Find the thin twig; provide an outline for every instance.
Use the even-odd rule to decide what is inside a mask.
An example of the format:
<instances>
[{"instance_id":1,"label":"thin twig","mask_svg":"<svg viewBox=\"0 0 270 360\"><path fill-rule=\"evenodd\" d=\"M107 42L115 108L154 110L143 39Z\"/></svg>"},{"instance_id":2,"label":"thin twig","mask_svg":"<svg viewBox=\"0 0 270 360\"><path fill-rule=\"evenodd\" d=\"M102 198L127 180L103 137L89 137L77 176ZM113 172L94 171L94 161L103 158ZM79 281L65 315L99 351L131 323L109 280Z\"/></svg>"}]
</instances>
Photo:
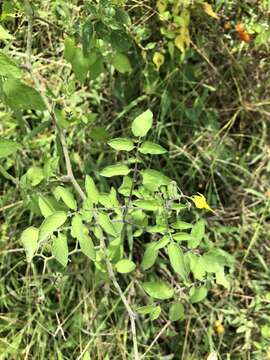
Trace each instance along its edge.
<instances>
[{"instance_id":1,"label":"thin twig","mask_svg":"<svg viewBox=\"0 0 270 360\"><path fill-rule=\"evenodd\" d=\"M13 207L18 206L23 204L23 202L21 199L20 201L10 204L4 206L0 208L0 212L4 211Z\"/></svg>"},{"instance_id":2,"label":"thin twig","mask_svg":"<svg viewBox=\"0 0 270 360\"><path fill-rule=\"evenodd\" d=\"M142 356L141 358L142 360L151 349L155 344L160 337L170 325L171 323L172 322L168 321L159 332L154 339L148 348Z\"/></svg>"},{"instance_id":3,"label":"thin twig","mask_svg":"<svg viewBox=\"0 0 270 360\"><path fill-rule=\"evenodd\" d=\"M17 179L7 172L3 166L1 164L0 166L0 174L5 178L9 180L15 185L16 185L17 187L18 183Z\"/></svg>"}]
</instances>

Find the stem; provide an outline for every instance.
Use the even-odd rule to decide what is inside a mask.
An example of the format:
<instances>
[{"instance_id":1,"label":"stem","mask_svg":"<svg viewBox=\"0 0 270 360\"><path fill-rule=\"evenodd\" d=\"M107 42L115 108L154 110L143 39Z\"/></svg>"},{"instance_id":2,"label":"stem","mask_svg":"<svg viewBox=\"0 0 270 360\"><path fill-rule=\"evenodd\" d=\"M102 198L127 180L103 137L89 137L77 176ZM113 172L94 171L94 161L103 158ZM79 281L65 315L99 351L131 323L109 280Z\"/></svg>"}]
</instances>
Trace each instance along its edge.
<instances>
[{"instance_id":1,"label":"stem","mask_svg":"<svg viewBox=\"0 0 270 360\"><path fill-rule=\"evenodd\" d=\"M50 103L46 95L45 91L42 87L38 79L33 72L31 60L32 47L32 43L33 25L34 15L32 7L29 0L24 0L28 21L27 38L26 61L26 67L32 78L34 82L36 88L39 92L41 96L46 108L50 115L57 129L59 136L64 156L67 174L66 178L68 179L83 201L87 198L86 195L75 178L73 172L72 166L66 142L65 136L60 126L58 126L56 117L54 111L54 105L50 105ZM128 314L130 319L133 342L134 356L134 360L140 360L136 335L136 325L135 321L136 315L132 310L127 299L124 294L117 280L114 272L113 267L109 259L105 242L103 235L100 240L102 249L104 253L107 270L110 278L124 305ZM97 219L95 213L95 219Z\"/></svg>"},{"instance_id":2,"label":"stem","mask_svg":"<svg viewBox=\"0 0 270 360\"><path fill-rule=\"evenodd\" d=\"M136 360L140 360L139 354L138 351L138 347L136 333L136 315L132 310L127 299L124 294L118 282L117 281L112 265L109 259L106 246L105 241L103 236L101 236L100 243L105 256L105 260L108 273L111 280L121 299L126 309L129 316L133 341L134 359Z\"/></svg>"},{"instance_id":3,"label":"stem","mask_svg":"<svg viewBox=\"0 0 270 360\"><path fill-rule=\"evenodd\" d=\"M17 179L7 172L1 164L0 166L0 174L7 179L13 182L14 185L18 185L18 183Z\"/></svg>"}]
</instances>

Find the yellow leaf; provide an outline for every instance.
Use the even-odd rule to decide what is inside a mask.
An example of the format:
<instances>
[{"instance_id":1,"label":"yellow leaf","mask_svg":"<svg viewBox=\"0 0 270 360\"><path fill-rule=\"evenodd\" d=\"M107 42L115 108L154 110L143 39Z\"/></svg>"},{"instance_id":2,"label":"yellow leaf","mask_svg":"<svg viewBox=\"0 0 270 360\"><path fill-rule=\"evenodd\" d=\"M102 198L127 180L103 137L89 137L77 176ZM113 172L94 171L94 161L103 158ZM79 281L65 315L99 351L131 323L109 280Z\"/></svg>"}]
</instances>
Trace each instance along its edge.
<instances>
[{"instance_id":1,"label":"yellow leaf","mask_svg":"<svg viewBox=\"0 0 270 360\"><path fill-rule=\"evenodd\" d=\"M206 2L205 2L202 4L204 9L205 13L212 17L216 19L219 19L219 17L216 12L213 11L211 4L210 4Z\"/></svg>"},{"instance_id":2,"label":"yellow leaf","mask_svg":"<svg viewBox=\"0 0 270 360\"><path fill-rule=\"evenodd\" d=\"M153 58L153 62L155 65L158 71L159 71L160 66L164 63L164 55L158 52L155 52Z\"/></svg>"},{"instance_id":3,"label":"yellow leaf","mask_svg":"<svg viewBox=\"0 0 270 360\"><path fill-rule=\"evenodd\" d=\"M185 52L185 49L189 47L190 43L189 29L187 27L183 27L180 29L180 33L175 39L175 45L181 52Z\"/></svg>"},{"instance_id":4,"label":"yellow leaf","mask_svg":"<svg viewBox=\"0 0 270 360\"><path fill-rule=\"evenodd\" d=\"M157 8L159 12L159 13L163 13L166 10L167 6L167 0L158 0L156 4Z\"/></svg>"},{"instance_id":5,"label":"yellow leaf","mask_svg":"<svg viewBox=\"0 0 270 360\"><path fill-rule=\"evenodd\" d=\"M215 212L208 204L205 197L202 194L198 193L200 195L193 195L191 198L197 208L201 209L205 209L213 212L214 214Z\"/></svg>"}]
</instances>

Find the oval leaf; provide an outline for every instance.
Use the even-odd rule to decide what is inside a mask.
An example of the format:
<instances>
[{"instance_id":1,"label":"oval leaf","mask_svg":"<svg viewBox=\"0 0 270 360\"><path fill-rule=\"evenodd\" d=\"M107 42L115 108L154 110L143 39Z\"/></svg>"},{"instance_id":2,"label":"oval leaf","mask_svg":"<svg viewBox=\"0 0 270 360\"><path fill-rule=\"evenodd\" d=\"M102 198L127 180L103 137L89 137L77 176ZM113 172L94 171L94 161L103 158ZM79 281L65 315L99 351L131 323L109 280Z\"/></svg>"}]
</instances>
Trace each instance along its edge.
<instances>
[{"instance_id":1,"label":"oval leaf","mask_svg":"<svg viewBox=\"0 0 270 360\"><path fill-rule=\"evenodd\" d=\"M127 259L123 259L123 260L118 261L115 266L117 271L120 273L128 273L133 271L136 267L135 263L132 261Z\"/></svg>"},{"instance_id":2,"label":"oval leaf","mask_svg":"<svg viewBox=\"0 0 270 360\"><path fill-rule=\"evenodd\" d=\"M20 78L21 76L21 71L15 62L2 52L0 52L0 75L3 76L9 77L10 76L16 78Z\"/></svg>"},{"instance_id":3,"label":"oval leaf","mask_svg":"<svg viewBox=\"0 0 270 360\"><path fill-rule=\"evenodd\" d=\"M160 204L158 200L141 200L139 199L135 201L134 200L133 204L138 207L144 210L151 211L156 211L160 208Z\"/></svg>"},{"instance_id":4,"label":"oval leaf","mask_svg":"<svg viewBox=\"0 0 270 360\"><path fill-rule=\"evenodd\" d=\"M191 231L191 235L195 238L194 239L189 241L189 247L192 248L196 248L201 242L204 236L205 232L205 221L202 219L201 219L194 225Z\"/></svg>"},{"instance_id":5,"label":"oval leaf","mask_svg":"<svg viewBox=\"0 0 270 360\"><path fill-rule=\"evenodd\" d=\"M117 138L110 140L108 143L109 146L116 150L121 151L129 151L133 150L134 146L134 145L133 141L127 138Z\"/></svg>"},{"instance_id":6,"label":"oval leaf","mask_svg":"<svg viewBox=\"0 0 270 360\"><path fill-rule=\"evenodd\" d=\"M36 228L32 226L23 231L21 235L21 241L25 250L26 254L27 262L30 263L38 247L38 241L39 229Z\"/></svg>"},{"instance_id":7,"label":"oval leaf","mask_svg":"<svg viewBox=\"0 0 270 360\"><path fill-rule=\"evenodd\" d=\"M39 196L38 201L39 208L41 212L41 213L44 217L45 218L51 215L55 212L55 210L52 205L49 201L45 196Z\"/></svg>"},{"instance_id":8,"label":"oval leaf","mask_svg":"<svg viewBox=\"0 0 270 360\"><path fill-rule=\"evenodd\" d=\"M183 305L181 304L183 303L175 303L173 304L172 304L169 310L169 320L173 322L174 321L176 321L181 320L185 318L185 310Z\"/></svg>"},{"instance_id":9,"label":"oval leaf","mask_svg":"<svg viewBox=\"0 0 270 360\"><path fill-rule=\"evenodd\" d=\"M52 254L60 264L65 268L68 262L68 251L67 238L65 235L61 234L59 234L58 237L54 237L52 247Z\"/></svg>"},{"instance_id":10,"label":"oval leaf","mask_svg":"<svg viewBox=\"0 0 270 360\"><path fill-rule=\"evenodd\" d=\"M120 73L124 73L132 71L132 68L129 60L127 56L121 53L117 53L113 56L112 60L112 64L116 70L120 72Z\"/></svg>"},{"instance_id":11,"label":"oval leaf","mask_svg":"<svg viewBox=\"0 0 270 360\"><path fill-rule=\"evenodd\" d=\"M143 270L146 270L152 267L154 264L156 260L158 255L158 251L156 248L156 243L154 243L149 246L148 247L145 252L142 260L142 264L141 265Z\"/></svg>"},{"instance_id":12,"label":"oval leaf","mask_svg":"<svg viewBox=\"0 0 270 360\"><path fill-rule=\"evenodd\" d=\"M61 186L57 186L55 190L54 191L54 195L57 200L62 199L62 200L69 209L76 210L77 208L77 204L75 199L72 193L67 189Z\"/></svg>"},{"instance_id":13,"label":"oval leaf","mask_svg":"<svg viewBox=\"0 0 270 360\"><path fill-rule=\"evenodd\" d=\"M132 123L132 132L134 136L139 137L144 137L150 129L152 127L153 119L153 114L149 109L147 110L135 118L133 122Z\"/></svg>"},{"instance_id":14,"label":"oval leaf","mask_svg":"<svg viewBox=\"0 0 270 360\"><path fill-rule=\"evenodd\" d=\"M77 214L73 217L71 227L71 235L79 241L80 247L82 252L89 258L94 261L95 259L95 251L93 242L91 238L88 234L87 228L85 226L82 221L81 215Z\"/></svg>"},{"instance_id":15,"label":"oval leaf","mask_svg":"<svg viewBox=\"0 0 270 360\"><path fill-rule=\"evenodd\" d=\"M149 190L153 191L157 191L158 190L160 186L165 186L170 184L171 180L170 178L169 178L161 172L156 170L151 169L147 169L142 172L143 180L143 185Z\"/></svg>"},{"instance_id":16,"label":"oval leaf","mask_svg":"<svg viewBox=\"0 0 270 360\"><path fill-rule=\"evenodd\" d=\"M90 200L92 200L93 204L94 204L98 203L99 197L99 192L95 184L93 179L88 175L87 174L85 181L85 187L87 195Z\"/></svg>"},{"instance_id":17,"label":"oval leaf","mask_svg":"<svg viewBox=\"0 0 270 360\"><path fill-rule=\"evenodd\" d=\"M10 155L15 153L20 147L20 146L17 142L5 139L0 139L0 158L4 158Z\"/></svg>"},{"instance_id":18,"label":"oval leaf","mask_svg":"<svg viewBox=\"0 0 270 360\"><path fill-rule=\"evenodd\" d=\"M130 170L126 165L118 164L114 165L113 165L105 167L100 173L101 176L108 177L118 176L122 175L125 176L129 174Z\"/></svg>"},{"instance_id":19,"label":"oval leaf","mask_svg":"<svg viewBox=\"0 0 270 360\"><path fill-rule=\"evenodd\" d=\"M142 286L145 291L150 297L162 300L168 299L172 297L174 293L173 289L171 288L165 283L161 281L150 281L142 284Z\"/></svg>"},{"instance_id":20,"label":"oval leaf","mask_svg":"<svg viewBox=\"0 0 270 360\"><path fill-rule=\"evenodd\" d=\"M160 145L149 141L144 141L140 147L139 147L138 151L143 154L152 154L154 155L163 154L167 152L167 150Z\"/></svg>"},{"instance_id":21,"label":"oval leaf","mask_svg":"<svg viewBox=\"0 0 270 360\"><path fill-rule=\"evenodd\" d=\"M180 230L184 230L192 228L193 226L192 224L182 221L177 221L175 222L170 226L174 229Z\"/></svg>"},{"instance_id":22,"label":"oval leaf","mask_svg":"<svg viewBox=\"0 0 270 360\"><path fill-rule=\"evenodd\" d=\"M65 212L63 211L58 211L50 215L45 219L41 225L39 235L39 241L43 241L44 240L61 226L66 222L67 216Z\"/></svg>"},{"instance_id":23,"label":"oval leaf","mask_svg":"<svg viewBox=\"0 0 270 360\"><path fill-rule=\"evenodd\" d=\"M207 289L206 287L202 287L198 288L192 287L190 291L190 299L191 303L197 303L203 300L207 295L208 290Z\"/></svg>"},{"instance_id":24,"label":"oval leaf","mask_svg":"<svg viewBox=\"0 0 270 360\"><path fill-rule=\"evenodd\" d=\"M182 279L186 280L187 278L187 276L186 265L185 265L183 253L181 249L178 245L174 243L170 243L168 246L168 254L171 266L177 274L181 276Z\"/></svg>"},{"instance_id":25,"label":"oval leaf","mask_svg":"<svg viewBox=\"0 0 270 360\"><path fill-rule=\"evenodd\" d=\"M103 213L99 213L98 218L98 222L99 224L106 233L115 237L117 236L117 234L111 221L108 215Z\"/></svg>"},{"instance_id":26,"label":"oval leaf","mask_svg":"<svg viewBox=\"0 0 270 360\"><path fill-rule=\"evenodd\" d=\"M188 233L182 232L180 233L173 234L173 239L179 242L182 241L193 241L195 240L194 236Z\"/></svg>"}]
</instances>

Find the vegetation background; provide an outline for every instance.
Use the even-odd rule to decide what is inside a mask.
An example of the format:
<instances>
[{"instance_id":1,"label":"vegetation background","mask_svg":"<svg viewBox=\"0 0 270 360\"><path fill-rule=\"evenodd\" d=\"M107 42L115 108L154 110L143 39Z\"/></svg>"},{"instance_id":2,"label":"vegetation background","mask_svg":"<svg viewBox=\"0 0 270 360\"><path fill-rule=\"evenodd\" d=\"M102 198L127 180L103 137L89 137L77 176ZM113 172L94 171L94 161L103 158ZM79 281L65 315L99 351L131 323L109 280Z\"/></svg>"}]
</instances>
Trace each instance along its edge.
<instances>
[{"instance_id":1,"label":"vegetation background","mask_svg":"<svg viewBox=\"0 0 270 360\"><path fill-rule=\"evenodd\" d=\"M195 304L184 300L184 317L178 321L170 321L165 306L157 318L140 314L137 321L137 342L143 359L183 360L218 359L270 359L270 228L269 224L270 186L270 136L269 128L270 100L269 27L270 5L268 0L225 1L175 0L118 0L113 1L47 0L26 1L4 0L1 4L0 49L22 67L24 84L37 88L28 71L30 57L34 73L46 95L54 102L58 121L64 132L76 179L81 182L88 173L104 191L108 186L99 173L105 166L125 159L106 145L110 138L129 136L132 119L149 108L155 116L149 139L169 150L164 156L149 157L148 163L176 181L183 192L190 196L198 192L204 194L216 213L192 209L193 216L203 216L206 221L206 240L229 253L233 259L229 289L215 284L203 301ZM29 87L15 88L10 84L9 98L3 89L6 76L3 57L0 61L0 255L1 259L0 308L0 359L115 359L132 359L132 342L128 315L115 289L97 276L90 260L78 252L65 269L56 262L39 258L27 264L20 238L22 231L31 224L41 224L41 217L37 202L38 196L50 194L51 189L62 181L60 174L65 173L57 132L50 118ZM127 294L133 307L146 302L146 295L141 291L135 293L134 284L143 274L139 267L135 273L118 277L122 289L134 289ZM173 283L174 275L168 270L158 274ZM33 29L31 49L27 45L29 21ZM137 259L143 256L143 242L136 247ZM15 141L13 149L7 154L6 140ZM119 179L113 179L110 183L119 186ZM76 47L75 58L69 54Z\"/></svg>"}]
</instances>

